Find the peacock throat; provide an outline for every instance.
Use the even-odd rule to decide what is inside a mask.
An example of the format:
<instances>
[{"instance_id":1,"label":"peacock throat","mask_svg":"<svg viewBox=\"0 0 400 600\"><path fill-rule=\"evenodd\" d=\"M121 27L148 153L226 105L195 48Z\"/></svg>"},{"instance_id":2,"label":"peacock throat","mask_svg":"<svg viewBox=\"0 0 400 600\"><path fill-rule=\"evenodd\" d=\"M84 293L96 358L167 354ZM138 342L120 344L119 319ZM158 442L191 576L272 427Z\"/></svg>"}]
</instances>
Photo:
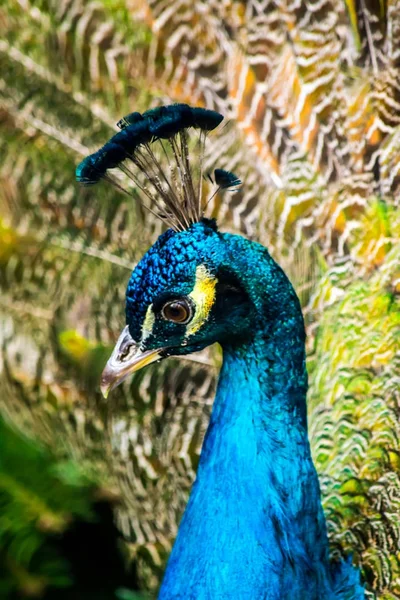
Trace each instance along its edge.
<instances>
[{"instance_id":1,"label":"peacock throat","mask_svg":"<svg viewBox=\"0 0 400 600\"><path fill-rule=\"evenodd\" d=\"M180 181L163 183L161 175L151 174L153 187L162 191L166 212L159 215L173 227L162 234L133 271L126 293L126 326L103 373L102 388L106 393L134 371L155 360L192 353L218 341L223 350L223 363L210 423L204 441L197 475L166 570L159 596L160 600L186 599L287 600L360 600L365 597L358 571L348 562L331 565L318 481L311 457L307 431L306 405L307 375L305 364L305 332L299 301L287 277L265 248L240 236L220 232L214 221L203 218L202 199L190 194L201 189L191 173L185 141L188 127L199 128L199 120L187 121L194 114L178 105L179 109L161 110L146 121L133 116L132 149L115 150L115 141L100 152L101 168L96 154L78 167L78 177L92 179L108 178L107 168L115 168L121 160L132 159L139 146L141 155L132 162L145 173L150 172L142 153L152 154L151 145L164 135L171 147ZM218 192L239 183L234 174L215 169ZM206 113L206 134L219 120ZM143 128L152 128L151 135L144 136Z\"/></svg>"}]
</instances>

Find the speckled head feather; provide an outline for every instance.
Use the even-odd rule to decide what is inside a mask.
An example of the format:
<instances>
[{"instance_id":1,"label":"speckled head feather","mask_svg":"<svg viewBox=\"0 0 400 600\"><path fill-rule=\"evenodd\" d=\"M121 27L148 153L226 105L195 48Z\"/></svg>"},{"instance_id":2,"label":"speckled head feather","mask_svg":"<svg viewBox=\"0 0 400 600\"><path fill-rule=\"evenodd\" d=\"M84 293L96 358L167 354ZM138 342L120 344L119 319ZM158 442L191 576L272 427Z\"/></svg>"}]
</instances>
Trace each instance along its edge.
<instances>
[{"instance_id":1,"label":"speckled head feather","mask_svg":"<svg viewBox=\"0 0 400 600\"><path fill-rule=\"evenodd\" d=\"M107 171L118 167L139 189L145 207L177 231L182 231L201 220L204 209L209 200L204 201L202 191L203 168L202 164L207 134L218 126L223 120L223 116L215 111L183 104L167 105L149 110L142 114L134 112L122 118L117 124L121 131L115 134L103 147L83 160L76 169L77 180L85 185L93 185L101 179L105 179L126 193L131 195L130 191ZM240 181L236 176L218 168L215 172L215 179L209 178L216 187L212 197L219 191L239 186ZM191 152L192 138L197 139L197 148ZM221 173L226 174L221 179Z\"/></svg>"},{"instance_id":2,"label":"speckled head feather","mask_svg":"<svg viewBox=\"0 0 400 600\"><path fill-rule=\"evenodd\" d=\"M177 233L170 229L160 236L156 242L143 257L134 270L129 281L126 293L126 319L133 339L138 340L142 338L145 314L149 307L156 299L157 305L166 302L169 298L189 295L195 288L196 278L199 274L198 268L203 267L211 280L216 277L217 265L221 262L224 249L220 242L220 235L214 222L205 218L201 222L191 225L189 229L182 232Z\"/></svg>"}]
</instances>

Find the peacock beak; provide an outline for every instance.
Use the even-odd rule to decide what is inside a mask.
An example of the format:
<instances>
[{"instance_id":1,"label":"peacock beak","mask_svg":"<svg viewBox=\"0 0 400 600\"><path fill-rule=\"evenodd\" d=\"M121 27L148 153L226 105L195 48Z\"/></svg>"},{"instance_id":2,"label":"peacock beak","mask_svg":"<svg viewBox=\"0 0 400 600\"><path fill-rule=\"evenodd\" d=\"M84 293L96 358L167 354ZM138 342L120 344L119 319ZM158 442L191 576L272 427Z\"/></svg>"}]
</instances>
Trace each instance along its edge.
<instances>
[{"instance_id":1,"label":"peacock beak","mask_svg":"<svg viewBox=\"0 0 400 600\"><path fill-rule=\"evenodd\" d=\"M141 351L138 343L134 341L129 332L128 325L123 330L105 367L102 374L100 387L103 395L106 399L111 390L112 390L125 380L129 375L147 365L162 358L161 352L163 348L154 349L154 350Z\"/></svg>"}]
</instances>

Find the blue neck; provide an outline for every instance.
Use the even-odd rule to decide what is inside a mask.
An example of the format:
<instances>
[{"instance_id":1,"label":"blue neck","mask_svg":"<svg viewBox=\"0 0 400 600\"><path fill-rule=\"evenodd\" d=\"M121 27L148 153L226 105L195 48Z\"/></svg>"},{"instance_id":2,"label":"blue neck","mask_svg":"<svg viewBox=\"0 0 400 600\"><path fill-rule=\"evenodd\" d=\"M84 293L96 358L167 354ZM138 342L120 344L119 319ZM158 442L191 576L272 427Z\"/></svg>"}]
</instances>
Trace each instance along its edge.
<instances>
[{"instance_id":1,"label":"blue neck","mask_svg":"<svg viewBox=\"0 0 400 600\"><path fill-rule=\"evenodd\" d=\"M317 475L312 462L307 432L306 404L307 376L305 365L305 332L299 301L287 278L263 247L238 236L222 235L229 249L225 264L248 291L251 325L245 333L247 341L235 333L236 321L232 319L222 343L224 359L209 427L204 441L197 475L166 570L158 600L360 600L364 598L363 588L359 584L359 574L348 561L331 569L328 556L328 543Z\"/></svg>"},{"instance_id":2,"label":"blue neck","mask_svg":"<svg viewBox=\"0 0 400 600\"><path fill-rule=\"evenodd\" d=\"M280 325L275 323L275 334L262 332L246 346L224 347L224 360L210 423L203 447L197 476L169 562L158 600L181 598L201 600L207 598L244 600L304 598L311 600L331 598L327 569L328 547L317 476L311 459L307 433L305 393L306 389L303 324L301 318L291 335L283 335Z\"/></svg>"}]
</instances>

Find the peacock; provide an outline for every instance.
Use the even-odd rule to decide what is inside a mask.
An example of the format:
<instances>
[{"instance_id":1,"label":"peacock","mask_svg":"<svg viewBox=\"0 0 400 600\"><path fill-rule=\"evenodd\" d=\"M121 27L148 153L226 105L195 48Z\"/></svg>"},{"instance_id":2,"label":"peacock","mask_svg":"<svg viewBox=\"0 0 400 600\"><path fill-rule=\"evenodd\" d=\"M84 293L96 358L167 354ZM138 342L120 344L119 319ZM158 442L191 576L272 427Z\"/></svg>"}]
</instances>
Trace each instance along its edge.
<instances>
[{"instance_id":1,"label":"peacock","mask_svg":"<svg viewBox=\"0 0 400 600\"><path fill-rule=\"evenodd\" d=\"M188 141L195 181L201 181L205 218L215 219L222 231L263 244L288 276L300 300L306 332L308 428L312 457L317 470L332 560L337 566L350 559L359 568L367 599L400 599L400 474L399 345L400 253L399 65L400 9L398 0L224 0L98 0L94 3L83 0L25 0L4 2L0 9L2 36L0 43L0 413L16 428L47 445L62 461L71 458L100 481L102 493L113 500L113 513L126 555L137 573L137 587L154 594L158 590L199 465L200 452L209 422L223 356L218 346L160 361L134 372L104 402L99 389L100 374L120 332L126 282L133 268L164 231L168 207L137 201L149 181L136 169L137 182L132 186L118 169L108 171L118 189L103 181L82 187L72 175L78 163L130 123L115 124L120 115L182 103L222 113L227 119L208 134L203 157L203 178L195 165L201 149L191 147L201 128L195 126ZM23 553L15 542L14 569L8 571L18 593L23 595L26 575L37 590L45 587L38 548L27 544ZM164 166L166 158L159 141L151 146ZM164 141L171 165L175 160Z\"/></svg>"},{"instance_id":2,"label":"peacock","mask_svg":"<svg viewBox=\"0 0 400 600\"><path fill-rule=\"evenodd\" d=\"M219 125L223 117L218 112L177 104L129 114L117 124L122 128L101 149L84 159L76 169L77 180L90 186L105 178L119 189L121 185L110 172L117 167L133 181L147 199L145 206L170 226L141 259L132 274L126 292L126 324L102 375L102 389L105 396L131 373L157 360L198 352L217 341L223 348L223 362L212 413L201 453L197 476L169 559L159 596L160 600L256 599L360 600L365 597L358 572L349 561L330 566L328 542L317 475L311 457L307 431L306 394L305 329L299 300L287 277L263 246L238 235L220 232L215 220L205 219L202 187L204 147L207 135ZM242 181L232 173L217 167L209 178L216 187L213 195L236 188ZM191 149L190 132L198 138ZM192 153L197 153L200 161L192 160ZM160 161L164 152L166 165ZM153 149L159 144L163 152ZM135 170L144 176L142 182Z\"/></svg>"}]
</instances>

